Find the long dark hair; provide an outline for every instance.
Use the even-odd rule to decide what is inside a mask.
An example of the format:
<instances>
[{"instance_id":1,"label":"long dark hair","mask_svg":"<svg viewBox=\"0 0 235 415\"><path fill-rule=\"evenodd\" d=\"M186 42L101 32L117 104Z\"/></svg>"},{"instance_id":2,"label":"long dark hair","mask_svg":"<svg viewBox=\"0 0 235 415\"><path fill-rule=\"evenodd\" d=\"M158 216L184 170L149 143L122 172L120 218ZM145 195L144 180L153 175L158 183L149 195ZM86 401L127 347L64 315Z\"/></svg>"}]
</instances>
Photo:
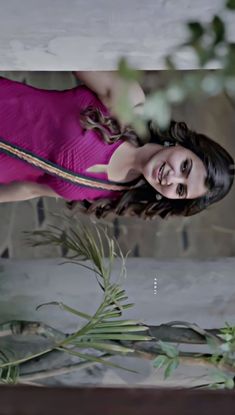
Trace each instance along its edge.
<instances>
[{"instance_id":1,"label":"long dark hair","mask_svg":"<svg viewBox=\"0 0 235 415\"><path fill-rule=\"evenodd\" d=\"M168 199L158 195L156 191L146 180L142 179L141 185L133 189L123 192L118 200L113 200L103 199L92 202L84 201L78 204L83 211L95 214L98 218L104 217L111 212L117 215L122 215L137 216L145 219L149 218L153 218L158 215L163 218L173 215L190 216L200 212L212 204L222 199L229 191L232 185L234 178L234 161L225 149L213 140L204 135L190 130L184 122L178 122L172 121L168 129L164 131L160 131L152 122L148 122L148 142L152 143L172 145L178 144L190 150L199 157L203 163L207 172L207 176L205 184L209 191L205 195L195 199ZM122 132L117 122L112 118L108 116L104 116L97 108L88 108L81 116L81 122L85 128L97 130L105 141L110 144L115 142L120 139L127 140L134 140L139 145L143 145L139 137L129 128Z\"/></svg>"}]
</instances>

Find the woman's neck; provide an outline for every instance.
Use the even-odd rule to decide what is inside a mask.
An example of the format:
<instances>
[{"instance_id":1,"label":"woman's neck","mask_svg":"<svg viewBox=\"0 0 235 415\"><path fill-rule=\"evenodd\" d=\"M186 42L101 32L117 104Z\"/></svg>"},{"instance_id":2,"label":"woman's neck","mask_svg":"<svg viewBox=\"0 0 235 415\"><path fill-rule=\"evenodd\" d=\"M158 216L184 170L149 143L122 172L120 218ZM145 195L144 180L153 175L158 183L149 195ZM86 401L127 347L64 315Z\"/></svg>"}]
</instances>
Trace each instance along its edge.
<instances>
[{"instance_id":1,"label":"woman's neck","mask_svg":"<svg viewBox=\"0 0 235 415\"><path fill-rule=\"evenodd\" d=\"M111 158L107 167L107 173L109 180L118 181L130 181L135 179L142 175L142 171L144 166L155 153L160 150L162 146L152 143L145 144L144 146L138 147L129 142L125 142L116 149Z\"/></svg>"}]
</instances>

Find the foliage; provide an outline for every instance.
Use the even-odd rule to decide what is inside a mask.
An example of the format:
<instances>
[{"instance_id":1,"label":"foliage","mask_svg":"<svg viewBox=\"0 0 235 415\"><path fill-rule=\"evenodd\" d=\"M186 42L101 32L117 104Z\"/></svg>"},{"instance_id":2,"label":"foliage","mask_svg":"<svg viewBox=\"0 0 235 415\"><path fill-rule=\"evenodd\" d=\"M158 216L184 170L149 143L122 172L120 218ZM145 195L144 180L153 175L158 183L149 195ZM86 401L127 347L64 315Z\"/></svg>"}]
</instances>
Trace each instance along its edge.
<instances>
[{"instance_id":1,"label":"foliage","mask_svg":"<svg viewBox=\"0 0 235 415\"><path fill-rule=\"evenodd\" d=\"M154 367L159 368L164 367L165 369L164 374L164 378L167 379L179 365L180 361L179 360L179 352L176 347L166 342L158 341L158 343L162 350L165 354L159 355L153 362Z\"/></svg>"},{"instance_id":2,"label":"foliage","mask_svg":"<svg viewBox=\"0 0 235 415\"><path fill-rule=\"evenodd\" d=\"M114 354L129 354L135 352L132 347L123 346L120 342L127 341L145 341L153 339L148 335L140 333L145 332L149 329L139 321L133 320L121 319L125 310L135 305L128 302L128 297L124 289L118 284L111 281L112 268L114 259L117 255L114 241L103 231L103 235L108 246L108 259L104 255L104 248L101 236L101 232L96 228L95 237L92 233L91 230L79 223L75 224L67 218L68 229L66 230L51 226L49 230L41 231L35 231L32 238L28 237L34 246L48 244L63 245L67 247L71 255L69 261L77 265L82 266L94 272L98 283L103 292L103 299L93 315L88 314L60 302L55 301L50 303L40 305L38 309L43 306L53 305L59 307L66 312L75 315L79 320L79 329L75 332L69 335L65 335L63 339L55 343L48 349L36 355L31 355L19 360L14 360L9 361L2 358L0 365L0 375L3 382L16 382L19 365L38 356L42 356L53 350L58 350L77 357L82 361L87 362L95 362L114 367L120 367L106 360ZM124 258L122 258L121 276L125 268L124 262ZM91 265L82 262L89 259ZM85 320L85 324L81 324L80 319ZM83 349L88 349L92 352L84 352Z\"/></svg>"},{"instance_id":3,"label":"foliage","mask_svg":"<svg viewBox=\"0 0 235 415\"><path fill-rule=\"evenodd\" d=\"M151 359L156 369L164 368L164 379L168 378L180 364L203 365L213 370L211 374L213 382L206 386L213 388L234 388L233 378L235 371L235 328L226 323L225 327L215 333L203 329L192 323L177 321L164 324L165 334L175 327L180 326L188 330L192 339L191 344L195 343L192 334L196 334L209 350L202 353L183 352L180 346L186 342L184 337L174 340L174 336L168 341L163 341L164 336L156 337L150 328L139 321L121 318L126 309L133 306L128 300L128 296L120 284L112 281L112 270L114 258L121 257L120 278L125 274L125 261L118 246L113 239L109 238L105 231L100 231L96 225L92 230L78 221L74 222L71 218L65 218L65 223L61 220L61 228L52 226L46 230L36 231L31 234L27 234L28 242L33 246L50 244L64 246L68 251L65 263L71 263L85 268L93 273L103 294L100 304L93 314L82 311L58 301L42 304L38 308L49 306L57 306L65 312L78 318L78 328L73 334L59 333L54 329L28 322L24 323L30 334L35 326L36 332L51 340L48 346L34 353L19 357L15 356L13 351L1 351L0 359L0 379L2 383L13 383L22 382L24 378L20 373L21 365L38 357L44 357L49 353L55 350L63 352L78 358L79 362L75 364L77 370L88 364L101 364L130 370L112 363L110 359L113 355L134 356ZM20 332L19 326L24 327L23 323L15 322L4 326L0 331L7 332L7 328L14 329L11 333ZM107 244L107 257L105 258L104 244Z\"/></svg>"},{"instance_id":4,"label":"foliage","mask_svg":"<svg viewBox=\"0 0 235 415\"><path fill-rule=\"evenodd\" d=\"M211 343L208 338L208 342L213 352L209 360L210 362L215 363L218 368L223 367L229 369L230 367L235 369L235 327L230 325L226 323L225 327L220 330L219 337L223 341L218 345ZM234 388L234 374L229 373L227 374L220 370L217 370L212 372L214 379L214 383L208 385L212 388L221 389L227 388L232 389Z\"/></svg>"},{"instance_id":5,"label":"foliage","mask_svg":"<svg viewBox=\"0 0 235 415\"><path fill-rule=\"evenodd\" d=\"M117 114L124 123L131 123L139 135L144 135L145 131L146 122L150 119L158 124L160 128L167 128L171 119L171 112L174 105L179 104L188 98L197 99L199 96L204 97L214 96L224 91L232 97L235 97L235 44L228 39L224 16L224 12L233 13L235 9L234 0L227 0L224 5L224 9L215 14L208 23L203 23L199 21L190 21L186 23L188 31L188 39L182 44L171 54L165 57L165 65L167 69L171 71L172 78L168 85L161 89L149 95L146 100L143 110L143 114L137 117L132 109L128 99L128 88L124 87L120 98L120 102L117 109ZM197 61L197 66L202 69L206 69L210 66L221 68L216 71L199 71L187 73L181 78L177 72L177 58L180 52L185 50L190 51ZM119 65L119 73L122 79L127 83L138 79L138 72L129 67L127 62L122 58Z\"/></svg>"},{"instance_id":6,"label":"foliage","mask_svg":"<svg viewBox=\"0 0 235 415\"><path fill-rule=\"evenodd\" d=\"M84 365L97 363L129 370L121 366L116 365L109 360L114 355L124 355L150 359L156 369L163 368L165 379L171 376L174 371L180 364L202 365L214 370L211 374L213 382L206 386L212 388L234 388L235 361L234 357L235 343L235 328L226 323L225 327L215 333L188 322L175 321L162 325L165 329L165 335L175 326L180 326L189 331L191 338L191 344L197 344L199 335L200 342L207 346L209 351L201 353L185 352L181 350L181 345L185 343L185 337L175 339L171 336L171 340L167 341L160 340L165 336L157 337L153 334L153 327L162 327L158 326L149 327L136 320L129 320L121 318L125 310L134 305L129 303L125 290L118 284L111 281L113 262L118 255L122 258L121 275L125 273L125 262L119 249L103 230L103 237L97 226L93 232L79 222L74 223L70 218L66 218L66 227L60 228L52 226L47 230L35 231L30 237L28 234L28 241L35 246L51 244L67 246L68 252L65 262L84 267L94 274L103 293L103 299L94 314L89 314L60 302L56 301L38 306L38 310L44 306L57 306L65 312L77 317L79 328L73 334L61 333L57 337L55 329L40 325L36 334L42 334L51 340L50 346L34 354L19 358L15 357L13 352L5 353L1 350L0 361L0 379L2 383L12 383L23 382L23 378L20 373L21 365L26 362L46 355L54 350L62 351L78 358L80 363L75 364L76 370L84 368ZM104 240L108 247L108 258L104 257ZM6 333L8 326L12 329L14 324L4 325L2 331ZM27 322L25 326L30 326L29 333L36 324ZM19 323L12 333L19 332ZM147 330L152 336L145 335ZM195 341L193 334L198 336Z\"/></svg>"},{"instance_id":7,"label":"foliage","mask_svg":"<svg viewBox=\"0 0 235 415\"><path fill-rule=\"evenodd\" d=\"M202 353L184 353L174 346L166 342L158 341L163 353L156 357L153 361L154 368L165 368L164 375L165 378L169 377L178 366L181 363L187 362L193 365L201 362L204 364L208 361L208 368L213 368L209 372L214 382L204 386L214 389L233 389L235 385L234 383L235 369L235 327L226 323L224 328L220 329L217 334L212 334L208 331L199 327L195 324L184 322L172 322L167 324L170 326L185 326L190 330L194 331L204 337L204 344L207 344L209 351Z\"/></svg>"}]
</instances>

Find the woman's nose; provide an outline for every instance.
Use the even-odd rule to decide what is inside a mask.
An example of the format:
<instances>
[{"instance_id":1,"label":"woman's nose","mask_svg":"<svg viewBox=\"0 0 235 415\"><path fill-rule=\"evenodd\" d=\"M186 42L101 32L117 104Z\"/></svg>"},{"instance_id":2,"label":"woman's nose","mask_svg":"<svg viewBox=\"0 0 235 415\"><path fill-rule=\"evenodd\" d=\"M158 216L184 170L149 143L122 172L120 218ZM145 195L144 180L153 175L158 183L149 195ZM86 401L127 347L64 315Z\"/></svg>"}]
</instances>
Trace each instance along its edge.
<instances>
[{"instance_id":1,"label":"woman's nose","mask_svg":"<svg viewBox=\"0 0 235 415\"><path fill-rule=\"evenodd\" d=\"M171 170L163 177L162 181L162 185L169 186L173 184L178 184L183 182L184 180L183 174L179 173L178 174Z\"/></svg>"}]
</instances>

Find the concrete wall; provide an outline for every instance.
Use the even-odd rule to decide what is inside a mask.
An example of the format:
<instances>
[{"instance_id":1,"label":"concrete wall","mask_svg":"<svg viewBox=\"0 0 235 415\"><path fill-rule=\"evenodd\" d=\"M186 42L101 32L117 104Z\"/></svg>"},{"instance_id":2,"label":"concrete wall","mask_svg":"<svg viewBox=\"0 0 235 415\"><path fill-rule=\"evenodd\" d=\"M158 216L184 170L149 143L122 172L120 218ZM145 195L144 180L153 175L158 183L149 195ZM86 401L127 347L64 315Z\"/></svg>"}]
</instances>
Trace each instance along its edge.
<instances>
[{"instance_id":1,"label":"concrete wall","mask_svg":"<svg viewBox=\"0 0 235 415\"><path fill-rule=\"evenodd\" d=\"M145 0L71 0L67 1L61 0L1 0L0 29L0 69L5 70L35 70L112 69L116 67L117 61L121 55L126 55L135 66L145 69L159 69L163 67L163 57L177 45L185 40L186 32L183 21L199 19L207 22L214 13L220 13L224 0ZM179 60L179 67L183 69L196 67L195 59L188 52L181 54ZM226 17L229 24L230 39L235 39L234 14Z\"/></svg>"},{"instance_id":2,"label":"concrete wall","mask_svg":"<svg viewBox=\"0 0 235 415\"><path fill-rule=\"evenodd\" d=\"M133 259L127 260L127 277L123 284L131 301L135 302L135 307L127 311L124 316L141 320L149 324L159 324L175 320L194 322L205 328L223 327L225 320L233 325L235 316L235 300L234 273L235 259L219 259L215 261L177 260L164 262L151 259ZM90 313L94 312L99 303L102 294L92 273L74 265L60 265L62 259L18 261L1 260L0 265L1 296L0 301L0 323L15 319L38 320L69 333L77 328L80 323L75 317L52 306L44 307L36 312L36 308L39 304L52 301L61 301L82 311ZM205 383L208 379L208 375L205 369L186 367L180 367L168 382L163 382L162 372L153 370L151 363L139 359L116 357L111 360L121 365L138 371L138 375L117 369L102 368L98 370L80 372L52 379L48 379L47 384L61 384L76 385L81 383L110 384L122 384L183 385L193 385ZM60 355L54 360L39 361L36 368L40 369L57 366L69 362ZM119 263L115 262L113 274L113 279L117 281L119 274ZM157 294L154 293L154 278L157 278ZM29 370L35 370L34 364ZM24 346L28 350L29 346Z\"/></svg>"}]
</instances>

